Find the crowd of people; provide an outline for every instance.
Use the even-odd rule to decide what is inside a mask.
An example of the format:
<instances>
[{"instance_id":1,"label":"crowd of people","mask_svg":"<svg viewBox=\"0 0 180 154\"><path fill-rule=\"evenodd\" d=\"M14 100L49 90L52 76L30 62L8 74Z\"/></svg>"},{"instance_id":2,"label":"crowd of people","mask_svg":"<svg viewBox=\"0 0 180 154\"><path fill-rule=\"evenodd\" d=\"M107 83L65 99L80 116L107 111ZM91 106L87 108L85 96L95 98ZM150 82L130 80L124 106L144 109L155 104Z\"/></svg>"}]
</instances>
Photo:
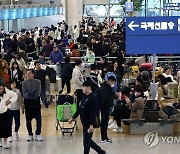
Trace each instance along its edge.
<instances>
[{"instance_id":1,"label":"crowd of people","mask_svg":"<svg viewBox=\"0 0 180 154\"><path fill-rule=\"evenodd\" d=\"M58 23L57 26L45 27L42 30L37 27L30 31L24 29L19 33L11 35L9 34L4 34L4 30L0 30L5 39L1 43L0 66L0 147L10 148L7 142L7 137L12 142L12 120L15 119L15 129L14 133L17 140L19 137L18 131L20 126L20 108L25 113L26 119L26 125L28 132L28 136L27 141L32 141L33 135L31 122L35 117L37 126L35 137L38 141L42 141L41 130L42 125L41 108L41 101L47 109L49 105L46 98L46 89L47 91L46 79L47 75L52 80L57 77L61 77L62 83L62 90L58 92L62 94L65 84L67 87L67 94L71 94L73 88L77 97L77 113L69 121L70 124L80 113L83 126L84 142L84 153L89 153L90 147L94 148L99 153L105 153L95 142L91 140L95 125L96 117L100 115L101 143L112 142L112 140L107 133L107 129L112 129L116 133L124 133L121 120L127 118L141 119L143 114L147 97L144 93L150 91L151 73L149 70L141 70L134 83L124 81L125 70L125 66L128 65L125 55L125 22L123 21L116 25L113 20L109 25L106 19L102 22L97 24L91 17L88 21L83 20L79 26L75 25L73 29L69 28L65 21ZM86 60L91 63L89 74L85 74L82 60ZM142 62L147 62L147 58L143 56L137 59L136 63L140 66ZM169 68L164 68L165 74L162 74L164 78L169 77ZM49 64L57 66L54 72L48 67ZM114 62L107 62L107 57L114 57ZM79 47L84 47L85 52L80 52ZM96 61L96 57L101 57L98 65ZM29 57L34 57L30 64ZM75 62L75 67L70 63ZM114 118L109 120L110 115ZM4 144L2 139L4 137ZM174 81L172 76L172 81Z\"/></svg>"}]
</instances>

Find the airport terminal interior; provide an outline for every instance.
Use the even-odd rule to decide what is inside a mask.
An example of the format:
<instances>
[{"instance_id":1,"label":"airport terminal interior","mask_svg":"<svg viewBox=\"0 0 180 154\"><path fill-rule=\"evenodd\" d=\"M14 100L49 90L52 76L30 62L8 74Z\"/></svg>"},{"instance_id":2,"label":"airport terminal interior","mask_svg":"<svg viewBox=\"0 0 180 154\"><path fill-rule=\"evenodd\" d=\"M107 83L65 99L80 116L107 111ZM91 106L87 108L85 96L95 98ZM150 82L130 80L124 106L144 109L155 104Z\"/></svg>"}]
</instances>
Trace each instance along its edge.
<instances>
[{"instance_id":1,"label":"airport terminal interior","mask_svg":"<svg viewBox=\"0 0 180 154\"><path fill-rule=\"evenodd\" d=\"M180 51L179 47L180 33L180 0L175 0L0 0L0 154L96 154L135 154L179 154L180 148Z\"/></svg>"}]
</instances>

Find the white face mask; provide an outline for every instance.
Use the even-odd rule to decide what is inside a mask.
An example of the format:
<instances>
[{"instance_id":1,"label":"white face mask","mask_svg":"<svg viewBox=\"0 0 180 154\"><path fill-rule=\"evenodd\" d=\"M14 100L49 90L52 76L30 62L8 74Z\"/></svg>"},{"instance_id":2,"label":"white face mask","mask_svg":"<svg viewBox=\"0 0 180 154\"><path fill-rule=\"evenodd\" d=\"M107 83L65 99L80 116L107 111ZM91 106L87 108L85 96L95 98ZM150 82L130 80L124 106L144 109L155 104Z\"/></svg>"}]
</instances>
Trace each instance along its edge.
<instances>
[{"instance_id":1,"label":"white face mask","mask_svg":"<svg viewBox=\"0 0 180 154\"><path fill-rule=\"evenodd\" d=\"M111 87L113 88L115 85L116 84L112 84Z\"/></svg>"},{"instance_id":2,"label":"white face mask","mask_svg":"<svg viewBox=\"0 0 180 154\"><path fill-rule=\"evenodd\" d=\"M139 96L138 95L138 93L134 93L135 97Z\"/></svg>"}]
</instances>

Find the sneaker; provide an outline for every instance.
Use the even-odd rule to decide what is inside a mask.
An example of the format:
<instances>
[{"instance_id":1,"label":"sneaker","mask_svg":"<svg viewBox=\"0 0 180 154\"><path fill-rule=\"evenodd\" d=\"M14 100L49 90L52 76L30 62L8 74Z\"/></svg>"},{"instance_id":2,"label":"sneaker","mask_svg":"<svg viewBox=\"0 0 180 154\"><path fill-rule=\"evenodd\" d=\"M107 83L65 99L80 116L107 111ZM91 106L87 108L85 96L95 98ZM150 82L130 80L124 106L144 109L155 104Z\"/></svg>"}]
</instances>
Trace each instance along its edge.
<instances>
[{"instance_id":1,"label":"sneaker","mask_svg":"<svg viewBox=\"0 0 180 154\"><path fill-rule=\"evenodd\" d=\"M36 135L36 140L39 141L43 141L43 139L41 135Z\"/></svg>"},{"instance_id":2,"label":"sneaker","mask_svg":"<svg viewBox=\"0 0 180 154\"><path fill-rule=\"evenodd\" d=\"M113 132L116 133L124 133L124 132L123 128L120 127L116 129L113 129Z\"/></svg>"},{"instance_id":3,"label":"sneaker","mask_svg":"<svg viewBox=\"0 0 180 154\"><path fill-rule=\"evenodd\" d=\"M116 120L115 122L114 120L112 124L108 126L108 129L117 129L118 128Z\"/></svg>"},{"instance_id":4,"label":"sneaker","mask_svg":"<svg viewBox=\"0 0 180 154\"><path fill-rule=\"evenodd\" d=\"M29 135L28 136L27 141L32 141L33 140L33 136Z\"/></svg>"},{"instance_id":5,"label":"sneaker","mask_svg":"<svg viewBox=\"0 0 180 154\"><path fill-rule=\"evenodd\" d=\"M3 148L8 149L10 148L8 144L5 142L3 146Z\"/></svg>"},{"instance_id":6,"label":"sneaker","mask_svg":"<svg viewBox=\"0 0 180 154\"><path fill-rule=\"evenodd\" d=\"M180 119L180 113L170 116L170 120L172 121L176 121Z\"/></svg>"},{"instance_id":7,"label":"sneaker","mask_svg":"<svg viewBox=\"0 0 180 154\"><path fill-rule=\"evenodd\" d=\"M112 139L110 138L106 138L108 139L101 140L101 143L112 143Z\"/></svg>"},{"instance_id":8,"label":"sneaker","mask_svg":"<svg viewBox=\"0 0 180 154\"><path fill-rule=\"evenodd\" d=\"M107 138L107 142L113 143L112 142L112 138Z\"/></svg>"},{"instance_id":9,"label":"sneaker","mask_svg":"<svg viewBox=\"0 0 180 154\"><path fill-rule=\"evenodd\" d=\"M108 126L112 124L114 120L112 119L110 119L108 123Z\"/></svg>"},{"instance_id":10,"label":"sneaker","mask_svg":"<svg viewBox=\"0 0 180 154\"><path fill-rule=\"evenodd\" d=\"M0 147L2 147L3 143L2 145L2 141L0 141Z\"/></svg>"},{"instance_id":11,"label":"sneaker","mask_svg":"<svg viewBox=\"0 0 180 154\"><path fill-rule=\"evenodd\" d=\"M168 116L161 110L160 109L159 114L163 119L168 120Z\"/></svg>"},{"instance_id":12,"label":"sneaker","mask_svg":"<svg viewBox=\"0 0 180 154\"><path fill-rule=\"evenodd\" d=\"M17 141L19 138L18 132L15 132L15 137Z\"/></svg>"},{"instance_id":13,"label":"sneaker","mask_svg":"<svg viewBox=\"0 0 180 154\"><path fill-rule=\"evenodd\" d=\"M11 135L8 139L9 142L12 142L12 137Z\"/></svg>"},{"instance_id":14,"label":"sneaker","mask_svg":"<svg viewBox=\"0 0 180 154\"><path fill-rule=\"evenodd\" d=\"M107 140L105 139L100 141L102 142L100 143L107 143Z\"/></svg>"}]
</instances>

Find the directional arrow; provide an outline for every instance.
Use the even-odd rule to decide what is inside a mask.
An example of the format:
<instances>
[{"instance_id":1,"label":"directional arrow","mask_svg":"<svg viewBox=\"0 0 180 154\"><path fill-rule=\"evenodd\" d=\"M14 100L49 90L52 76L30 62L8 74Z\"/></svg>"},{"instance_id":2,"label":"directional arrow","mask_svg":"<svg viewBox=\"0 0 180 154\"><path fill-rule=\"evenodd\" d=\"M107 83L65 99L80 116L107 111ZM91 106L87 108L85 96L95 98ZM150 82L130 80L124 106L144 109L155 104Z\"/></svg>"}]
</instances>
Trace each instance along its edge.
<instances>
[{"instance_id":1,"label":"directional arrow","mask_svg":"<svg viewBox=\"0 0 180 154\"><path fill-rule=\"evenodd\" d=\"M133 20L128 26L133 32L135 27L139 27L139 25L135 25L134 22Z\"/></svg>"}]
</instances>

